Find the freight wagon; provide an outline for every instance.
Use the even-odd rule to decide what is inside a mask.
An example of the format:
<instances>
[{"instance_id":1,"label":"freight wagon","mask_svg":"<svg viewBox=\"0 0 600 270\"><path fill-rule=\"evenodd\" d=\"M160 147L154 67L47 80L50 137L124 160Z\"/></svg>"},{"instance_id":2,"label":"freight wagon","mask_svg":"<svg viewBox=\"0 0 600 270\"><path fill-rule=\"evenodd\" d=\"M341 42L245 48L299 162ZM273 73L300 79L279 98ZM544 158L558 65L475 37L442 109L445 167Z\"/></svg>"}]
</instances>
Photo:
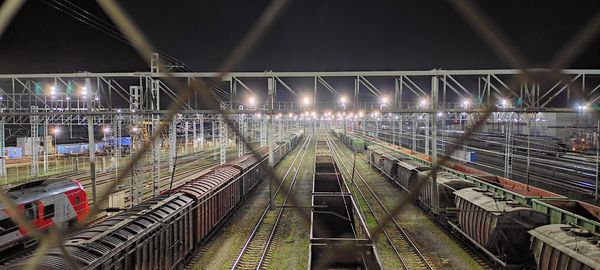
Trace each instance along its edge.
<instances>
[{"instance_id":1,"label":"freight wagon","mask_svg":"<svg viewBox=\"0 0 600 270\"><path fill-rule=\"evenodd\" d=\"M65 240L64 245L77 265L73 268L62 254L60 248L52 248L41 257L40 268L51 269L181 269L196 247L201 245L220 226L254 189L252 183L262 180L268 151L264 147L258 150L258 159L251 154L228 162L197 178L188 182L174 190L148 200L92 226L71 235ZM290 151L289 145L282 143L274 146L275 165ZM14 264L7 267L7 269L22 269L31 259L27 257ZM293 133L291 142L298 143L303 136L303 132ZM256 161L251 167L248 163L253 156ZM240 183L247 182L246 186Z\"/></svg>"},{"instance_id":2,"label":"freight wagon","mask_svg":"<svg viewBox=\"0 0 600 270\"><path fill-rule=\"evenodd\" d=\"M367 159L370 163L383 164L398 161L396 178L390 177L393 166L384 166L380 170L384 176L393 181L404 190L410 190L419 180L425 181L416 195L418 205L449 226L495 261L498 268L507 269L530 267L541 269L600 269L600 207L576 200L572 200L558 194L502 177L489 174L461 164L448 162L441 166L437 173L437 189L429 175L430 158L426 155L385 143L365 140L368 149ZM439 201L437 206L433 204L434 193Z\"/></svg>"}]
</instances>

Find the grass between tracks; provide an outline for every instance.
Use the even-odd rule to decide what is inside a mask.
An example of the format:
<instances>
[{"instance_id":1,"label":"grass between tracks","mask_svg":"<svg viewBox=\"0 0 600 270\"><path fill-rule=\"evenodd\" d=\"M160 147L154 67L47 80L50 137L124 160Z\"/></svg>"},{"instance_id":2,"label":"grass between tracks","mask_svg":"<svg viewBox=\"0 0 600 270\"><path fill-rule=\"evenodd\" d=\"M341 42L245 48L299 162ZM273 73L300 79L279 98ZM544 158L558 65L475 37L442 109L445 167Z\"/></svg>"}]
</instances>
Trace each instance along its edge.
<instances>
[{"instance_id":1,"label":"grass between tracks","mask_svg":"<svg viewBox=\"0 0 600 270\"><path fill-rule=\"evenodd\" d=\"M194 269L229 269L254 227L264 209L268 204L268 181L263 181L252 195L210 240L202 249L201 256ZM292 208L285 211L279 226L279 237L272 242L275 247L268 269L306 269L308 261L309 235L310 227L301 220L297 211ZM296 170L301 170L293 191L301 203L310 204L310 193L312 189L312 175L314 160L314 145L308 148L304 162L300 168L293 168L282 189L287 188ZM275 168L275 173L281 180L297 155L301 153L300 149L302 144L298 144ZM279 205L283 201L281 196L275 200ZM277 215L267 215L265 219L274 218ZM309 197L304 196L306 190Z\"/></svg>"}]
</instances>

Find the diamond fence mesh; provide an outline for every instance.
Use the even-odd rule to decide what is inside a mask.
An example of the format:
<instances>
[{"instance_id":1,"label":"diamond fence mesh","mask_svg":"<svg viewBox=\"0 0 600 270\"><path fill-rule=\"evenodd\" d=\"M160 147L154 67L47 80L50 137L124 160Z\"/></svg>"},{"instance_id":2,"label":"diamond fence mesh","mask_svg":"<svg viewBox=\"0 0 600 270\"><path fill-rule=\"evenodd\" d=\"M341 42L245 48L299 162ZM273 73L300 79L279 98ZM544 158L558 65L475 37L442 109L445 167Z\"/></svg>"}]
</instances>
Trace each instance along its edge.
<instances>
[{"instance_id":1,"label":"diamond fence mesh","mask_svg":"<svg viewBox=\"0 0 600 270\"><path fill-rule=\"evenodd\" d=\"M542 82L550 80L561 80L570 82L569 86L581 100L588 100L580 84L575 83L564 76L559 70L571 63L596 35L600 28L600 14L596 14L587 25L574 35L554 57L548 61L548 71L540 72L533 72L525 68L528 64L527 60L473 1L449 0L450 4L496 53L505 62L520 71L519 75L512 79L505 94L510 97L512 91L516 91L522 82ZM248 32L223 62L213 83L218 83L241 62L265 35L269 28L273 26L289 4L288 0L273 0L262 13ZM65 232L53 227L46 231L39 231L19 210L15 203L4 191L0 190L0 203L6 206L6 210L14 222L28 231L31 237L38 239L40 243L33 257L27 265L27 269L36 269L43 255L51 246L58 246L73 268L77 268L77 263L69 254L62 241ZM183 84L167 71L164 80L169 87L178 91L181 96L169 108L163 119L169 124L185 104L195 93L206 98L200 99L202 107L216 112L222 115L224 121L235 134L240 134L233 116L217 105L208 84L198 80L192 80L189 85ZM99 0L98 4L128 39L143 59L147 59L155 50L143 33L119 5L114 0ZM118 175L117 180L112 183L105 193L98 195L99 201L94 205L86 220L77 224L71 231L78 229L89 223L99 210L99 206L109 198L109 194L124 181L134 167L151 148L153 143L167 129L167 125L161 124L159 129L153 132L149 140L143 144L139 151ZM493 103L485 105L474 122L451 147L447 148L443 157L434 162L428 177L435 177L438 170L467 139L480 129L497 108ZM9 0L4 2L0 10L0 38L25 1L19 0ZM373 238L378 237L384 227L415 197L416 192L425 182L420 180L410 191L410 196L406 196L398 200L390 215L372 233ZM299 206L291 208L297 211L306 223L310 223L310 210L300 205L294 193L290 193L289 204ZM338 257L348 253L343 251L355 248L349 244L336 251L324 254L321 264L326 265ZM271 169L267 167L268 175L277 186L281 181ZM240 141L258 157L252 146L243 136ZM166 70L164 63L159 62L160 70ZM600 111L594 111L597 118Z\"/></svg>"}]
</instances>

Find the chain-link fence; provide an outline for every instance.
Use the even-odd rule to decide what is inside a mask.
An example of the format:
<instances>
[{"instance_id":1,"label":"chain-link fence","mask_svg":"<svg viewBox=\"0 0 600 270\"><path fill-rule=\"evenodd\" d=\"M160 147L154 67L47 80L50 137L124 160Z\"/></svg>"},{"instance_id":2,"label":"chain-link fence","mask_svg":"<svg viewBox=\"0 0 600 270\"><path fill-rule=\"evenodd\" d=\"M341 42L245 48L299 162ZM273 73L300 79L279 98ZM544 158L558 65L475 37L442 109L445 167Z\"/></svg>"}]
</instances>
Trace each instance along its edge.
<instances>
[{"instance_id":1,"label":"chain-link fence","mask_svg":"<svg viewBox=\"0 0 600 270\"><path fill-rule=\"evenodd\" d=\"M516 48L498 29L490 19L471 1L450 0L451 5L498 55L503 60L513 67L520 70L520 74L513 79L506 90L506 96L510 96L510 92L517 89L522 82L543 82L551 79L569 81L570 87L580 100L588 100L581 86L565 78L560 70L571 63L596 35L600 27L600 14L596 14L588 24L573 36L548 63L548 71L533 72L524 68L529 66L526 58ZM103 205L109 197L110 192L123 183L136 163L141 161L146 153L151 149L153 143L168 128L164 123L170 123L177 114L184 106L187 100L195 94L203 97L199 105L222 115L229 128L239 134L232 115L220 107L210 92L209 84L199 80L192 80L189 85L183 84L168 72L163 79L170 88L177 89L181 96L169 108L159 129L154 131L150 138L118 175L117 180L112 183L105 193L98 195L98 202L93 207L86 220L76 225L75 231L89 222L99 211L99 205ZM262 13L248 32L222 63L217 76L212 80L217 84L242 61L275 23L290 2L286 0L273 0ZM0 200L13 221L27 230L30 235L41 242L27 267L35 270L46 251L52 246L58 246L73 268L77 268L77 263L70 256L61 240L64 232L55 227L43 232L37 229L18 209L17 205L4 191L0 191ZM113 0L98 0L99 5L129 40L144 60L155 51L143 33L119 5ZM477 119L452 146L447 148L443 157L434 162L429 176L434 177L441 165L475 132L481 127L497 108L494 104L489 103L481 110ZM0 10L0 37L25 1L21 0L6 0ZM377 237L385 226L411 201L425 181L420 181L411 191L411 196L406 196L398 201L388 217L382 221L382 225L372 232L372 237ZM322 265L328 265L327 262L350 253L343 250L353 248L352 244L323 255ZM303 207L293 207L307 223L310 223L310 209ZM277 186L282 181L269 169L268 175ZM299 205L294 194L290 194L289 205ZM241 142L256 155L252 146L243 138ZM164 63L159 62L160 70L166 70ZM595 111L597 117L600 112Z\"/></svg>"}]
</instances>

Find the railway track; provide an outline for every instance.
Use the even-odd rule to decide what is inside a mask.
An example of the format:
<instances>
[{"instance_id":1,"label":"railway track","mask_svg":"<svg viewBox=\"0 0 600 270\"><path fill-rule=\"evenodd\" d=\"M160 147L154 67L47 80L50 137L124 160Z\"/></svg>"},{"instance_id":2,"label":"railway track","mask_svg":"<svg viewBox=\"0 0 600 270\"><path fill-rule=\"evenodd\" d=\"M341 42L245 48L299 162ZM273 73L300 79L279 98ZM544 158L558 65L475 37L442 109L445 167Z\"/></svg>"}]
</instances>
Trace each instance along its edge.
<instances>
[{"instance_id":1,"label":"railway track","mask_svg":"<svg viewBox=\"0 0 600 270\"><path fill-rule=\"evenodd\" d=\"M39 179L51 178L68 177L72 177L77 179L85 188L91 186L91 177L89 174L89 170L80 170L76 171L66 172L47 176L40 177ZM210 149L205 151L188 154L179 156L176 162L177 166L184 165L201 159L205 159L213 155L214 149ZM117 177L113 167L111 170L103 171L97 171L96 174L97 184L101 184L108 179ZM147 164L143 164L141 169L143 173L151 172L152 168L152 164L148 162ZM161 169L168 169L168 162L161 162ZM10 185L23 184L21 183L15 183Z\"/></svg>"},{"instance_id":2,"label":"railway track","mask_svg":"<svg viewBox=\"0 0 600 270\"><path fill-rule=\"evenodd\" d=\"M484 269L489 270L494 269L493 264L486 256L482 254L474 247L469 243L465 242L465 240L461 238L456 236L456 234L451 231L446 224L443 224L430 213L424 210L427 214L430 220L437 225L437 227L444 231L452 240L458 244L459 248L470 256ZM357 153L356 155L362 159L365 163L369 164L369 160L364 153ZM378 167L379 172L385 174L389 178L387 174Z\"/></svg>"},{"instance_id":3,"label":"railway track","mask_svg":"<svg viewBox=\"0 0 600 270\"><path fill-rule=\"evenodd\" d=\"M281 220L285 207L280 207L272 212L269 205L267 205L263 211L260 217L232 265L230 269L263 269L267 267L272 255L272 251L276 248L273 244L279 235L278 226ZM299 168L304 161L304 157L311 142L313 134L311 133L304 141L299 152L294 158L291 165L284 175L280 184L275 191L273 195L273 201L276 206L285 206L297 180L300 170L296 170L292 173L292 168ZM283 185L291 177L291 181L285 194L280 194L279 192Z\"/></svg>"},{"instance_id":4,"label":"railway track","mask_svg":"<svg viewBox=\"0 0 600 270\"><path fill-rule=\"evenodd\" d=\"M547 156L538 158L532 156L532 163L529 174L529 179L533 182L543 185L542 188L548 188L552 191L562 193L568 192L568 195L575 196L579 199L589 201L590 195L594 195L594 188L593 177L582 178L581 166L590 165L591 163L569 158ZM504 158L498 159L487 157L483 154L479 154L477 159L479 160L471 165L474 167L480 169L489 173L502 175L504 171ZM514 162L525 162L526 156L519 155L515 154L515 158L513 162L512 179L525 183L527 176L527 172L521 165ZM361 133L354 133L354 135L363 139L386 142ZM585 171L589 175L589 168ZM504 153L498 153L501 157Z\"/></svg>"},{"instance_id":5,"label":"railway track","mask_svg":"<svg viewBox=\"0 0 600 270\"><path fill-rule=\"evenodd\" d=\"M435 269L409 235L391 214L385 206L377 194L358 171L353 170L353 162L352 158L347 157L335 142L331 139L331 135L327 135L326 139L331 150L339 166L345 173L352 182L351 184L355 189L365 203L369 211L367 215L370 215L376 220L378 225L382 226L382 221L388 218L392 219L388 224L382 227L383 235L393 250L403 269ZM351 178L354 174L354 179Z\"/></svg>"},{"instance_id":6,"label":"railway track","mask_svg":"<svg viewBox=\"0 0 600 270\"><path fill-rule=\"evenodd\" d=\"M437 225L437 227L444 231L452 240L458 244L459 248L473 258L483 269L490 270L494 269L493 263L482 254L480 252L476 251L476 247L474 247L469 243L465 242L465 240L456 236L456 234L451 231L447 224L443 224L430 213L423 209L424 212L428 214L429 219ZM369 162L365 154L363 153L356 153L364 162L368 164ZM389 179L389 176L383 171L378 168L379 172L385 174ZM405 193L408 190L402 189ZM422 209L421 207L418 208Z\"/></svg>"}]
</instances>

